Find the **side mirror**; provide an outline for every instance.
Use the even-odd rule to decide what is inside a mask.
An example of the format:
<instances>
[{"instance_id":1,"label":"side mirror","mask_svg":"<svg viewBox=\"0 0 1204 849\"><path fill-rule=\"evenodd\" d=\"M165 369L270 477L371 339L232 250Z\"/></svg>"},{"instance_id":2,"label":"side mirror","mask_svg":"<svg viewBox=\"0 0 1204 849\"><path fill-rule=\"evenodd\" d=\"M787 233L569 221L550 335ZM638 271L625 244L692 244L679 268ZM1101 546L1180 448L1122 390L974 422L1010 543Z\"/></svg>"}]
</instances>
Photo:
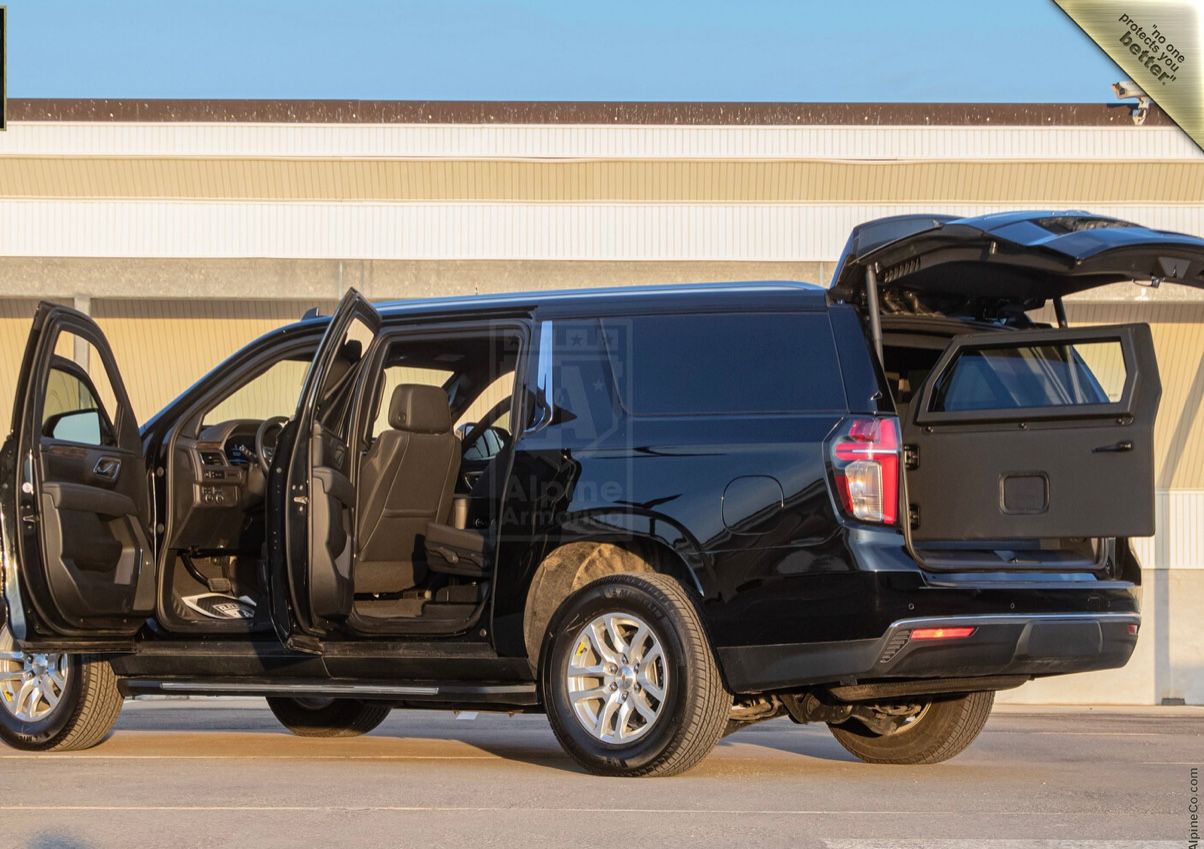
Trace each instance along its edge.
<instances>
[{"instance_id":1,"label":"side mirror","mask_svg":"<svg viewBox=\"0 0 1204 849\"><path fill-rule=\"evenodd\" d=\"M43 435L58 440L97 445L102 443L103 427L99 409L85 409L65 412L48 417L43 426Z\"/></svg>"}]
</instances>

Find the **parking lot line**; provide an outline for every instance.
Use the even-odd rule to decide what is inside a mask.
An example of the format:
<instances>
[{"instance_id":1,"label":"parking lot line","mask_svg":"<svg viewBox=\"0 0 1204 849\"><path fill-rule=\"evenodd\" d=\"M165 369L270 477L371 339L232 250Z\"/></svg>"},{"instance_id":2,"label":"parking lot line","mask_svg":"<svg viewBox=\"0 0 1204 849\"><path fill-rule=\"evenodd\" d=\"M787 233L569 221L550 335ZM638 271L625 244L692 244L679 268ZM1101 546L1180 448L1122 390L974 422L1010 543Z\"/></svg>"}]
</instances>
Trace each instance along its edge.
<instances>
[{"instance_id":1,"label":"parking lot line","mask_svg":"<svg viewBox=\"0 0 1204 849\"><path fill-rule=\"evenodd\" d=\"M9 813L57 811L62 812L155 812L186 813L238 812L347 813L474 813L487 814L510 813L671 815L782 816L965 816L965 810L874 810L694 808L656 808L500 806L481 806L299 805L0 805L0 812ZM1073 811L1017 811L989 811L991 815L1023 815L1027 817L1063 817L1080 815Z\"/></svg>"}]
</instances>

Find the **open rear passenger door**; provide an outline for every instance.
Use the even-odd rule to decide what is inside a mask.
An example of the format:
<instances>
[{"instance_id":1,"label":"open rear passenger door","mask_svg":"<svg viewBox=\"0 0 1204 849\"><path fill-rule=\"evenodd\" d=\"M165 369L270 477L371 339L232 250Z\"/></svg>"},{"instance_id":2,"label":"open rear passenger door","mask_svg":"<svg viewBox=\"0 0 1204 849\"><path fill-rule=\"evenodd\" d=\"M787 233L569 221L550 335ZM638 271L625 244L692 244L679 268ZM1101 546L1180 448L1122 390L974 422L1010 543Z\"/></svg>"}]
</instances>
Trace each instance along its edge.
<instances>
[{"instance_id":1,"label":"open rear passenger door","mask_svg":"<svg viewBox=\"0 0 1204 849\"><path fill-rule=\"evenodd\" d=\"M269 547L273 570L273 616L278 633L292 648L320 651L320 639L336 623L350 615L354 598L352 571L356 497L351 427L357 380L366 355L380 327L380 315L357 290L348 290L334 313L303 384L296 412L280 440L269 493Z\"/></svg>"},{"instance_id":2,"label":"open rear passenger door","mask_svg":"<svg viewBox=\"0 0 1204 849\"><path fill-rule=\"evenodd\" d=\"M12 432L3 449L3 557L8 623L18 643L28 649L127 648L155 608L155 577L147 476L138 426L109 345L97 325L81 312L45 301L37 309L21 367L14 405Z\"/></svg>"},{"instance_id":3,"label":"open rear passenger door","mask_svg":"<svg viewBox=\"0 0 1204 849\"><path fill-rule=\"evenodd\" d=\"M941 356L912 409L912 421L904 424L909 456L907 479L914 540L997 540L1147 536L1154 532L1154 426L1161 389L1149 326L1142 324L1060 330L1003 331L957 336Z\"/></svg>"}]
</instances>

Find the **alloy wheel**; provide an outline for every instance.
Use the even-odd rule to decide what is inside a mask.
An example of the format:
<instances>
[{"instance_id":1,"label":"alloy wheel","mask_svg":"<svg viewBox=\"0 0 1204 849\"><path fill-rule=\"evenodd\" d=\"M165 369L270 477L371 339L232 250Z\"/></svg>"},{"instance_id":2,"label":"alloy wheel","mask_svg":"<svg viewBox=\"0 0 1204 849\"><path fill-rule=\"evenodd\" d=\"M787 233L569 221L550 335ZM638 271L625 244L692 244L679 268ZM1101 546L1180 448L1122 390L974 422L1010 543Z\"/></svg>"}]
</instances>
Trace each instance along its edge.
<instances>
[{"instance_id":1,"label":"alloy wheel","mask_svg":"<svg viewBox=\"0 0 1204 849\"><path fill-rule=\"evenodd\" d=\"M670 682L668 666L660 638L650 626L638 617L625 613L606 613L595 618L578 632L564 670L567 693L577 720L595 739L608 744L627 744L645 735L662 715Z\"/></svg>"},{"instance_id":2,"label":"alloy wheel","mask_svg":"<svg viewBox=\"0 0 1204 849\"><path fill-rule=\"evenodd\" d=\"M62 700L70 669L69 656L65 654L41 653L26 653L13 650L11 636L5 631L0 637L0 705L18 720L25 722L37 722L45 719L55 710Z\"/></svg>"}]
</instances>

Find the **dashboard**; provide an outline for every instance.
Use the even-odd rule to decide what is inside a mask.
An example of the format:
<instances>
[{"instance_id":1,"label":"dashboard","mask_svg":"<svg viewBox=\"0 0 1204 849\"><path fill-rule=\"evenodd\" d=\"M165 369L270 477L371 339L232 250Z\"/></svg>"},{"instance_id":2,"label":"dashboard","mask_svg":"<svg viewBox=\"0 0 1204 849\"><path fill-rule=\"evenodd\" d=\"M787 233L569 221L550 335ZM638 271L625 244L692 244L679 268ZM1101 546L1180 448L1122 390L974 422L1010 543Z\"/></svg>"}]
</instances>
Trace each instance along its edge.
<instances>
[{"instance_id":1,"label":"dashboard","mask_svg":"<svg viewBox=\"0 0 1204 849\"><path fill-rule=\"evenodd\" d=\"M173 460L173 492L191 492L191 497L173 499L172 547L236 550L242 545L244 528L248 516L260 514L266 485L265 477L256 459L255 436L261 422L257 420L239 419L205 426L195 438L181 437L176 444Z\"/></svg>"},{"instance_id":2,"label":"dashboard","mask_svg":"<svg viewBox=\"0 0 1204 849\"><path fill-rule=\"evenodd\" d=\"M247 436L243 434L235 433L228 436L223 445L223 452L229 464L233 466L243 466L257 462L254 434Z\"/></svg>"}]
</instances>

